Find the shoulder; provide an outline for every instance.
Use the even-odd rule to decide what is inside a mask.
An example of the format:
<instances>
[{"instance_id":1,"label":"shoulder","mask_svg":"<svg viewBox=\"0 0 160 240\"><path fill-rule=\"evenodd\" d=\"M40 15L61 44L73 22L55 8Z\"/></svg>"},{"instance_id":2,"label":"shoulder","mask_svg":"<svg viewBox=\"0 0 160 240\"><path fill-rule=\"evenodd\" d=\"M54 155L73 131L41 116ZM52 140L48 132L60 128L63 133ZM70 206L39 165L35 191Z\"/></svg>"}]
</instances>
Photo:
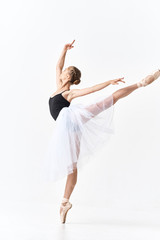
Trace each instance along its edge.
<instances>
[{"instance_id":1,"label":"shoulder","mask_svg":"<svg viewBox=\"0 0 160 240\"><path fill-rule=\"evenodd\" d=\"M77 95L77 93L81 90L79 89L71 89L69 93L69 97L70 99L74 99Z\"/></svg>"}]
</instances>

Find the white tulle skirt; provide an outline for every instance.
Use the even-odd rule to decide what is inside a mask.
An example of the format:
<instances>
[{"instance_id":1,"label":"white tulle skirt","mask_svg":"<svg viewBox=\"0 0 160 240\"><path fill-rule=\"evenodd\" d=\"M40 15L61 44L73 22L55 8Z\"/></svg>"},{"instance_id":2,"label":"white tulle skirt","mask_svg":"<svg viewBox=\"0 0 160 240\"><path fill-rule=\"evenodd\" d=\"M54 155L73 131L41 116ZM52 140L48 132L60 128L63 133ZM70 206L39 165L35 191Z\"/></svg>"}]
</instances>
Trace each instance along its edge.
<instances>
[{"instance_id":1,"label":"white tulle skirt","mask_svg":"<svg viewBox=\"0 0 160 240\"><path fill-rule=\"evenodd\" d=\"M43 179L46 181L56 181L72 173L75 168L80 169L93 158L93 154L101 149L109 140L114 131L113 114L114 114L113 95L97 97L91 104L71 103L69 107L64 107L60 112L56 120L54 130L48 145L45 155L43 169Z\"/></svg>"}]
</instances>

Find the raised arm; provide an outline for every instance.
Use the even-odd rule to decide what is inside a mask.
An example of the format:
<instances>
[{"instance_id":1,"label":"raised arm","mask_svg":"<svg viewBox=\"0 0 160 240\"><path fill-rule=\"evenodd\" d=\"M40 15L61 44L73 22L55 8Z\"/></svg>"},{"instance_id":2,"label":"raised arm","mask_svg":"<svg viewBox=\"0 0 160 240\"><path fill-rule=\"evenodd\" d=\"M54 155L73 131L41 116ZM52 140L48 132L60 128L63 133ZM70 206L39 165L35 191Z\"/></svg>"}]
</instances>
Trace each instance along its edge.
<instances>
[{"instance_id":1,"label":"raised arm","mask_svg":"<svg viewBox=\"0 0 160 240\"><path fill-rule=\"evenodd\" d=\"M126 82L121 79L125 79L123 78L125 77L116 79L103 82L104 83L97 84L93 86L81 89L72 89L71 92L71 98L74 99L74 98L86 95L100 90L110 85L111 84L115 85L116 83L116 85L120 83L117 82L121 82L125 83Z\"/></svg>"},{"instance_id":2,"label":"raised arm","mask_svg":"<svg viewBox=\"0 0 160 240\"><path fill-rule=\"evenodd\" d=\"M62 72L62 70L64 66L65 58L67 50L68 50L74 47L74 46L71 45L73 44L75 40L70 44L65 44L65 45L63 49L59 59L56 66L56 82L57 88L60 87L61 83L60 76Z\"/></svg>"}]
</instances>

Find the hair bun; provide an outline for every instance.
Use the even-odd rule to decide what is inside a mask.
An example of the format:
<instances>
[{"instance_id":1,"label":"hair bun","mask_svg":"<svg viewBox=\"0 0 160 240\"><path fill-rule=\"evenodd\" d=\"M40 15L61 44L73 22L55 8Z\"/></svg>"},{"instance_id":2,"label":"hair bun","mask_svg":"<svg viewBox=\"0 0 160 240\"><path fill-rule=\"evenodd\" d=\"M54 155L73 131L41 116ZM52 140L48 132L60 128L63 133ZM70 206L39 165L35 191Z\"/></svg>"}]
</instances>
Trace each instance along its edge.
<instances>
[{"instance_id":1,"label":"hair bun","mask_svg":"<svg viewBox=\"0 0 160 240\"><path fill-rule=\"evenodd\" d=\"M79 79L75 80L74 83L75 85L79 84L81 80Z\"/></svg>"}]
</instances>

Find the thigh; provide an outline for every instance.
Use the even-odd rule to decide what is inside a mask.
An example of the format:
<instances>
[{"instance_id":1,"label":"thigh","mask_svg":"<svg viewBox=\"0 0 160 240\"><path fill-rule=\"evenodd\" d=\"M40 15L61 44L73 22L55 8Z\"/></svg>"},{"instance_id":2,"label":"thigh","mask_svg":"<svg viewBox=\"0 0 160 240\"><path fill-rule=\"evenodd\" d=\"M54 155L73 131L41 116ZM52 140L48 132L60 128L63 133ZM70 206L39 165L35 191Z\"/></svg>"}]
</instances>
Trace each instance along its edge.
<instances>
[{"instance_id":1,"label":"thigh","mask_svg":"<svg viewBox=\"0 0 160 240\"><path fill-rule=\"evenodd\" d=\"M84 122L86 122L91 118L95 117L96 116L105 110L113 105L113 95L110 95L110 96L103 99L99 101L98 101L95 103L88 105L85 109L91 114L89 114L90 116L88 118L84 119Z\"/></svg>"}]
</instances>

